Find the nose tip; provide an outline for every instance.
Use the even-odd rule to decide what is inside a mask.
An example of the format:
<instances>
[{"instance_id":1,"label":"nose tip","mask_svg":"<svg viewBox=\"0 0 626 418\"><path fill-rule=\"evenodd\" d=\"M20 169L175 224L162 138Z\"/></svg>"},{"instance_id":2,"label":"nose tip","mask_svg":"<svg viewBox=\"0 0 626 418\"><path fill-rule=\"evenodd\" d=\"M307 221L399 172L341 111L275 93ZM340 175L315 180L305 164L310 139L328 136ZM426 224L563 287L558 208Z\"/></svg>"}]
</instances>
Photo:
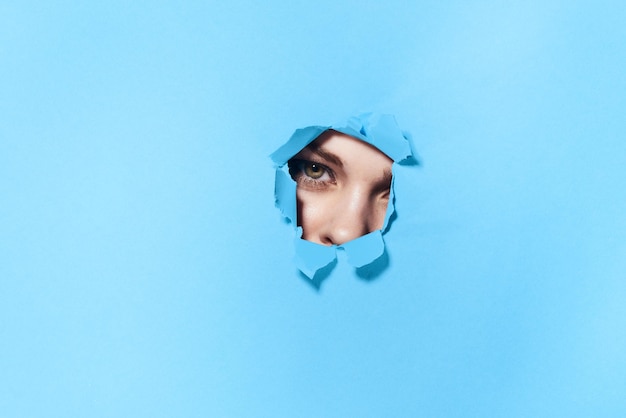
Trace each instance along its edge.
<instances>
[{"instance_id":1,"label":"nose tip","mask_svg":"<svg viewBox=\"0 0 626 418\"><path fill-rule=\"evenodd\" d=\"M358 238L370 232L365 228L360 225L358 228L348 227L343 226L338 228L336 227L332 230L328 231L328 233L322 236L321 240L324 245L340 245Z\"/></svg>"},{"instance_id":2,"label":"nose tip","mask_svg":"<svg viewBox=\"0 0 626 418\"><path fill-rule=\"evenodd\" d=\"M337 223L332 227L323 235L321 237L322 242L327 245L340 245L364 235L370 232L366 220L362 218L355 218L347 220L344 222Z\"/></svg>"},{"instance_id":3,"label":"nose tip","mask_svg":"<svg viewBox=\"0 0 626 418\"><path fill-rule=\"evenodd\" d=\"M320 239L323 244L328 245L340 245L373 231L372 219L373 213L373 208L368 200L355 199L347 204L337 208L334 214L320 234Z\"/></svg>"}]
</instances>

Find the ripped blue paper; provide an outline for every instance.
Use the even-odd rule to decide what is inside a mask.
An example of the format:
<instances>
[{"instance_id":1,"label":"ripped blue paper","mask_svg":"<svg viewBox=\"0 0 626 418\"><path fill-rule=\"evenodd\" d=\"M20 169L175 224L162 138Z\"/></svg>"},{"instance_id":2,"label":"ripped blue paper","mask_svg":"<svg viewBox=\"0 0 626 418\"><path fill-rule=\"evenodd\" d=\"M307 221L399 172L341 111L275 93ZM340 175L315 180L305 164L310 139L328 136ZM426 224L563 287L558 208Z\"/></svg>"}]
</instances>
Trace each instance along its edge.
<instances>
[{"instance_id":1,"label":"ripped blue paper","mask_svg":"<svg viewBox=\"0 0 626 418\"><path fill-rule=\"evenodd\" d=\"M375 147L393 160L392 174L395 170L395 165L415 158L412 151L409 134L401 130L392 115L386 114L365 113L350 118L344 123L327 126L311 126L296 130L287 142L270 155L276 169L275 184L275 204L285 219L294 226L296 233L294 242L295 256L294 260L297 268L310 279L313 279L316 273L336 260L338 251L343 250L346 254L347 263L356 268L361 268L374 262L385 254L385 244L383 236L389 229L390 222L395 211L394 174L392 178L389 201L382 228L342 244L327 246L304 240L302 228L298 226L297 215L296 184L287 171L287 162L327 130L333 130L354 137Z\"/></svg>"}]
</instances>

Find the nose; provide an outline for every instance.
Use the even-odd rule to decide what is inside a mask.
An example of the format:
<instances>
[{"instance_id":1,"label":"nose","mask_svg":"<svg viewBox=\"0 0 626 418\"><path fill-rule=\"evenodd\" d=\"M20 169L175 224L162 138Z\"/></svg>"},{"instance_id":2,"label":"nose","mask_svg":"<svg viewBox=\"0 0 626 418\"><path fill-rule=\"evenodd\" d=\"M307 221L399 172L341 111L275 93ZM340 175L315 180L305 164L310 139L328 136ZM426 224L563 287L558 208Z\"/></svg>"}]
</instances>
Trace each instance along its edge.
<instances>
[{"instance_id":1,"label":"nose","mask_svg":"<svg viewBox=\"0 0 626 418\"><path fill-rule=\"evenodd\" d=\"M376 217L374 202L367 195L355 190L350 193L345 193L337 203L329 217L328 221L320 231L319 239L325 245L340 245L364 235L374 230L378 227L374 218Z\"/></svg>"}]
</instances>

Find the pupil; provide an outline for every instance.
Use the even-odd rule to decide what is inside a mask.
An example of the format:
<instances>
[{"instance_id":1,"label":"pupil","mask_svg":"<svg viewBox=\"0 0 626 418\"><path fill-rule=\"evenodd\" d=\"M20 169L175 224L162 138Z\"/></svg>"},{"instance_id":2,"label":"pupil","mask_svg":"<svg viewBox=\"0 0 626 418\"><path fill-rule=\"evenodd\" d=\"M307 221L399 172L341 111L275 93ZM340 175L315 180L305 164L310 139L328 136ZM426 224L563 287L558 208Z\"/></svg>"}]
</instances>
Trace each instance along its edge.
<instances>
[{"instance_id":1,"label":"pupil","mask_svg":"<svg viewBox=\"0 0 626 418\"><path fill-rule=\"evenodd\" d=\"M314 179L318 179L319 178L323 175L325 171L323 167L317 164L313 163L308 163L305 168L305 174Z\"/></svg>"}]
</instances>

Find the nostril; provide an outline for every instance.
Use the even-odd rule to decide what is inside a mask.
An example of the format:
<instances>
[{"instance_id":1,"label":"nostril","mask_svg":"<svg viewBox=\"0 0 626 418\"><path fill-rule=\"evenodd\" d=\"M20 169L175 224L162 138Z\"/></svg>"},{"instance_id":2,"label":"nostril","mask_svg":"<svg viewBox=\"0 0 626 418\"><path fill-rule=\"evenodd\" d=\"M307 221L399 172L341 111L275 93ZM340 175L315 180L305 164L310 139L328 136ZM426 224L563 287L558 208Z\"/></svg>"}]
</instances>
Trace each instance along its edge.
<instances>
[{"instance_id":1,"label":"nostril","mask_svg":"<svg viewBox=\"0 0 626 418\"><path fill-rule=\"evenodd\" d=\"M333 241L332 237L325 235L326 236L322 236L320 240L322 245L331 246L336 244L337 243Z\"/></svg>"}]
</instances>

